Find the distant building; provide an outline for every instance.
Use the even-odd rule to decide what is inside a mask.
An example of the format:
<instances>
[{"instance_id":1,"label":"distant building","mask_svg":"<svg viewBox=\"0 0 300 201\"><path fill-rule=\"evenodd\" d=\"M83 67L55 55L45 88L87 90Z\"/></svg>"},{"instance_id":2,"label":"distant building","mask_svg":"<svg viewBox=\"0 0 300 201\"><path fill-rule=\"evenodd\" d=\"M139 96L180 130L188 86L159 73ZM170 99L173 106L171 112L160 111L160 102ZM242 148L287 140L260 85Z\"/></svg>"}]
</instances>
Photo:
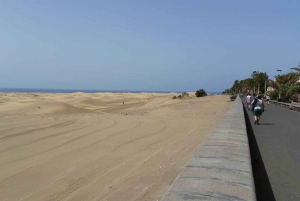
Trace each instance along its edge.
<instances>
[{"instance_id":1,"label":"distant building","mask_svg":"<svg viewBox=\"0 0 300 201\"><path fill-rule=\"evenodd\" d=\"M275 89L274 88L269 86L268 88L267 86L267 92L275 91Z\"/></svg>"}]
</instances>

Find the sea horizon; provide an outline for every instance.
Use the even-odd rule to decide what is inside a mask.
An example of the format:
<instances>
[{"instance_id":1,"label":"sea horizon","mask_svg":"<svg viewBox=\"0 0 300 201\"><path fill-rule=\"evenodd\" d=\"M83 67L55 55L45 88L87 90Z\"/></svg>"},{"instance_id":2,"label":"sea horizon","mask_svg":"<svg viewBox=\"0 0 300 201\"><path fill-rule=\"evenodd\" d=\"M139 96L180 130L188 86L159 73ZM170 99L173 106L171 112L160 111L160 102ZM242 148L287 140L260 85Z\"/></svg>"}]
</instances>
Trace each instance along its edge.
<instances>
[{"instance_id":1,"label":"sea horizon","mask_svg":"<svg viewBox=\"0 0 300 201\"><path fill-rule=\"evenodd\" d=\"M107 92L112 93L144 93L142 92L149 93L177 93L190 92L188 91L158 91L152 90L154 91L146 90L98 90L78 89L58 89L40 88L0 88L0 92L15 93L21 93L19 92L28 93L74 93L78 92L89 93ZM208 92L206 93L213 94L221 94L221 92Z\"/></svg>"}]
</instances>

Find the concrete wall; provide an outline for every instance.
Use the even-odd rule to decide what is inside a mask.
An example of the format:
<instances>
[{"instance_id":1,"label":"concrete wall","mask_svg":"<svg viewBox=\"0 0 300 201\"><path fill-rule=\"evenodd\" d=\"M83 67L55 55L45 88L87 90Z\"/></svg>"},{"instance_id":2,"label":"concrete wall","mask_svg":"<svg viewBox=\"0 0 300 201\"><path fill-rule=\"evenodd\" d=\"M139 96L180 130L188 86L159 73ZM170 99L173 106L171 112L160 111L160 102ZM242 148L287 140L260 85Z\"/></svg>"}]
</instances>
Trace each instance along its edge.
<instances>
[{"instance_id":1,"label":"concrete wall","mask_svg":"<svg viewBox=\"0 0 300 201\"><path fill-rule=\"evenodd\" d=\"M242 102L238 96L231 108L216 127L202 146L197 151L195 155L188 163L176 179L166 194L162 199L162 201L189 201L206 200L217 201L222 200L255 201L256 199L254 181L252 173L251 160L243 109Z\"/></svg>"}]
</instances>

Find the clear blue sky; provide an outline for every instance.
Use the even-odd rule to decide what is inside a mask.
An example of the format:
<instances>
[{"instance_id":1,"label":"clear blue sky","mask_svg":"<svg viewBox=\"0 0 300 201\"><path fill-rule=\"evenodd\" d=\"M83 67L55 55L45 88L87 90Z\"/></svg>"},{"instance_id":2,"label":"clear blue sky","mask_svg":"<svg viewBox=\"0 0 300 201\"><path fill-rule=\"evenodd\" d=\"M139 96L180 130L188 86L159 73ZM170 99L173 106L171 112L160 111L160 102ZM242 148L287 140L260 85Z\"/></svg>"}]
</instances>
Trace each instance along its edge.
<instances>
[{"instance_id":1,"label":"clear blue sky","mask_svg":"<svg viewBox=\"0 0 300 201\"><path fill-rule=\"evenodd\" d=\"M0 87L25 88L125 90L194 91L201 88L211 92L218 92L230 87L235 79L246 79L255 70L266 72L272 77L277 74L276 70L281 68L285 72L289 72L291 67L296 67L300 59L300 0L282 1L276 0L252 1L230 0L166 1L162 0L140 1L127 1L121 0L101 1L55 0L43 1L31 0L25 1L0 1Z\"/></svg>"}]
</instances>

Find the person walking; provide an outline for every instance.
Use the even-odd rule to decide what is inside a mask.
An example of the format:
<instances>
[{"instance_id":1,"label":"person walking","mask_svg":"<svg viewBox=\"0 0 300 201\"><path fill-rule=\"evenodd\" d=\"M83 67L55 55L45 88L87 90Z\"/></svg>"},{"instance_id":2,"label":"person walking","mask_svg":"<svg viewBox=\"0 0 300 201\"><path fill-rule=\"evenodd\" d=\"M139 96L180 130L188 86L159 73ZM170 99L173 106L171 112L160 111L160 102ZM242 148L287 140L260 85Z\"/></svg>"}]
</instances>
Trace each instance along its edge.
<instances>
[{"instance_id":1,"label":"person walking","mask_svg":"<svg viewBox=\"0 0 300 201\"><path fill-rule=\"evenodd\" d=\"M270 103L270 99L269 95L266 95L266 99L269 106Z\"/></svg>"},{"instance_id":2,"label":"person walking","mask_svg":"<svg viewBox=\"0 0 300 201\"><path fill-rule=\"evenodd\" d=\"M254 120L255 120L254 124L259 125L260 125L259 120L260 122L260 117L264 111L264 103L261 96L259 94L251 103L253 110Z\"/></svg>"},{"instance_id":3,"label":"person walking","mask_svg":"<svg viewBox=\"0 0 300 201\"><path fill-rule=\"evenodd\" d=\"M248 93L246 97L246 99L247 109L250 110L251 98L250 94Z\"/></svg>"}]
</instances>

